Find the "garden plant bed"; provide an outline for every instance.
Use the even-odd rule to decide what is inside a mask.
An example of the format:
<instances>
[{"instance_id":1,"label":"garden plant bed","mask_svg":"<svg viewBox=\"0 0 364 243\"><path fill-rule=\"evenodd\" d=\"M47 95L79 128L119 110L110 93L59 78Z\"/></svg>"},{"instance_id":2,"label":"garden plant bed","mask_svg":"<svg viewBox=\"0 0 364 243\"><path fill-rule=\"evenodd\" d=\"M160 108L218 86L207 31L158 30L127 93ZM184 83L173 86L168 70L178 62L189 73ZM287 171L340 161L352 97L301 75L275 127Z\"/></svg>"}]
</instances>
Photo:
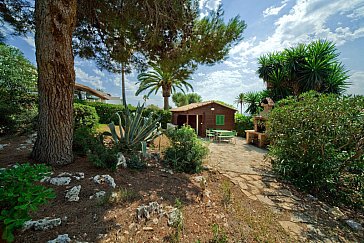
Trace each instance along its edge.
<instances>
[{"instance_id":1,"label":"garden plant bed","mask_svg":"<svg viewBox=\"0 0 364 243\"><path fill-rule=\"evenodd\" d=\"M198 240L202 242L207 242L213 238L213 225L219 225L220 235L226 235L230 242L235 242L240 240L251 242L266 240L278 242L289 241L289 237L280 226L274 223L276 217L270 211L258 202L251 201L234 185L225 177L216 172L206 171L199 175L190 175L182 173L171 174L161 170L162 166L158 163L153 164L143 171L134 171L126 169L121 169L115 172L96 168L85 158L77 158L74 163L63 167L53 169L52 178L63 172L73 173L78 172L85 172L85 178L80 180L73 179L69 185L61 186L55 186L48 183L43 183L55 190L57 197L32 214L32 220L42 219L46 217L62 219L62 224L55 228L43 231L28 230L24 231L19 230L15 232L17 242L46 242L55 238L59 235L68 234L71 239L79 241L98 242L153 242L170 241L170 237L175 232L175 228L168 226L166 216L161 217L157 214L152 214L150 220L136 220L136 209L141 205L156 201L166 209L170 206L174 206L176 198L182 202L183 224L182 242L194 242ZM1 144L9 144L0 151L0 166L5 167L17 163L22 163L32 161L28 158L30 145L22 150L16 150L26 137L17 137L10 139L2 139ZM128 192L117 202L110 203L105 200L88 199L96 192L103 190L107 192L117 191L124 188ZM114 190L106 184L96 184L89 178L94 176L108 174L114 178L117 186ZM81 185L80 200L76 202L68 202L65 198L65 191L77 185ZM203 176L207 182L205 187L202 182L198 182L198 176Z\"/></svg>"},{"instance_id":2,"label":"garden plant bed","mask_svg":"<svg viewBox=\"0 0 364 243\"><path fill-rule=\"evenodd\" d=\"M135 171L127 169L120 169L115 172L109 170L95 168L86 158L78 157L73 164L53 169L53 178L63 172L74 173L81 172L85 174L84 179L77 180L73 178L69 185L61 186L55 186L48 183L43 183L55 190L57 197L41 207L39 211L32 213L32 220L38 220L46 217L63 219L61 225L49 230L41 231L28 230L24 231L19 230L15 232L17 242L46 242L55 238L59 235L66 234L74 241L87 242L170 242L176 231L175 227L168 226L166 215L162 216L153 212L149 220L142 219L138 221L136 211L140 205L147 205L151 202L157 202L166 212L175 206L176 198L181 201L184 220L181 242L208 242L214 238L213 227L219 227L219 237L227 236L228 242L297 242L280 226L279 221L289 221L291 216L287 213L277 214L266 205L258 200L253 200L243 193L238 183L232 183L229 174L227 177L214 170L205 171L200 174L191 175L183 173L173 173L155 161L150 161L150 166L143 171ZM31 144L24 146L27 136L1 139L1 144L9 144L0 151L0 167L7 167L18 162L22 163L31 161L28 157L31 148ZM116 185L115 189L106 184L97 184L89 178L98 175L107 175L112 176L115 180ZM76 202L68 202L65 198L66 190L81 184L80 199ZM100 190L106 191L107 195L113 192L119 192L117 199L112 202L106 199L100 200L89 198ZM341 239L360 239L360 234L353 234L348 230L336 229ZM320 211L320 207L314 207L315 202L311 202L312 206L316 209L317 218L324 218L325 214ZM295 192L294 194L302 198L305 196ZM16 149L23 145L23 149Z\"/></svg>"}]
</instances>

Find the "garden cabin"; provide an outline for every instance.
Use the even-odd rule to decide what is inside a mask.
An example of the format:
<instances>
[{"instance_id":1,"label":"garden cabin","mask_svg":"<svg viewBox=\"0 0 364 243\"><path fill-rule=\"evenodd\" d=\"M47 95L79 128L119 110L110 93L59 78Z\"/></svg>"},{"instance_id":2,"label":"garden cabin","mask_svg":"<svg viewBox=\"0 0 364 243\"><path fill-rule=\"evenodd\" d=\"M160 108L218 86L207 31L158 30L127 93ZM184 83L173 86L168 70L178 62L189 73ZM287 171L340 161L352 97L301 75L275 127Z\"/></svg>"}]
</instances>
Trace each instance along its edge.
<instances>
[{"instance_id":1,"label":"garden cabin","mask_svg":"<svg viewBox=\"0 0 364 243\"><path fill-rule=\"evenodd\" d=\"M206 129L212 129L233 130L235 125L234 120L236 109L220 103L213 101L205 101L207 102L194 103L187 105L171 109L172 115L172 123L175 125L182 126L185 124L190 126L195 129L196 133L200 136L205 137L206 135Z\"/></svg>"}]
</instances>

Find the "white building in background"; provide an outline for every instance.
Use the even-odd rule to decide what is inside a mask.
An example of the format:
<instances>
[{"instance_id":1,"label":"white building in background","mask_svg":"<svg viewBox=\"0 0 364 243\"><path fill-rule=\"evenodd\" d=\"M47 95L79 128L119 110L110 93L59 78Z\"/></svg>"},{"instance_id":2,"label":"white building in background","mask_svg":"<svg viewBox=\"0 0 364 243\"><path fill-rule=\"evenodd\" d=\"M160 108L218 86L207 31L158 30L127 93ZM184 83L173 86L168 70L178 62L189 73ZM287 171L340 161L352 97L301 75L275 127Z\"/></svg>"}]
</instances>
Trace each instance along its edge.
<instances>
[{"instance_id":1,"label":"white building in background","mask_svg":"<svg viewBox=\"0 0 364 243\"><path fill-rule=\"evenodd\" d=\"M105 101L105 103L110 104L114 104L121 105L122 103L121 97L109 97L109 99Z\"/></svg>"}]
</instances>

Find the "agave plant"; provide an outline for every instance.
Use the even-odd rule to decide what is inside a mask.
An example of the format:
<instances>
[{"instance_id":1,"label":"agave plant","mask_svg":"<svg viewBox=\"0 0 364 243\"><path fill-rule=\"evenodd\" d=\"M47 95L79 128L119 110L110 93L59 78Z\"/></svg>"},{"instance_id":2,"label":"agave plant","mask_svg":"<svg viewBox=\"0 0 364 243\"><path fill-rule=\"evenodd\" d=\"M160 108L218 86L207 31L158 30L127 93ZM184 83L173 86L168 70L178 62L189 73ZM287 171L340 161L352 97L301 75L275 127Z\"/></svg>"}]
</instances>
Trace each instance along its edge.
<instances>
[{"instance_id":1,"label":"agave plant","mask_svg":"<svg viewBox=\"0 0 364 243\"><path fill-rule=\"evenodd\" d=\"M110 133L103 133L106 135L111 135L115 143L120 146L121 150L142 150L145 154L146 147L146 143L150 141L160 134L160 126L159 122L160 118L155 119L152 113L147 117L142 116L144 108L144 104L142 105L138 105L135 112L131 112L127 105L122 112L116 113L119 119L119 133L116 132L116 127L114 123L107 124L110 130Z\"/></svg>"}]
</instances>

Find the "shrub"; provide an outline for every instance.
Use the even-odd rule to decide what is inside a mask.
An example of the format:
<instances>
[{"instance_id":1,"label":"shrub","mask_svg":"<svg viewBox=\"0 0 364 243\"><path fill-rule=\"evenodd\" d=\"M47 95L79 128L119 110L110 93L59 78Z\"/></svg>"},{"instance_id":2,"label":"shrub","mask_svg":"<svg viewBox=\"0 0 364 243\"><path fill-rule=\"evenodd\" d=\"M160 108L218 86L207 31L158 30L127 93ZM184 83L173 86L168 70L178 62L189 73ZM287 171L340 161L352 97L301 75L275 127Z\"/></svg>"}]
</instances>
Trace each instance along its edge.
<instances>
[{"instance_id":1,"label":"shrub","mask_svg":"<svg viewBox=\"0 0 364 243\"><path fill-rule=\"evenodd\" d=\"M90 162L92 162L96 167L103 168L107 168L109 169L116 170L117 164L117 154L118 150L114 147L109 147L105 146L101 141L99 143L95 143L89 150L87 153L87 156Z\"/></svg>"},{"instance_id":2,"label":"shrub","mask_svg":"<svg viewBox=\"0 0 364 243\"><path fill-rule=\"evenodd\" d=\"M303 189L316 193L320 193L328 199L340 199L349 204L364 205L364 109L364 96L350 97L343 97L335 95L320 95L315 92L310 92L295 98L290 98L280 101L270 115L267 125L267 129L271 142L269 152L272 157L273 168L284 178L289 180Z\"/></svg>"},{"instance_id":3,"label":"shrub","mask_svg":"<svg viewBox=\"0 0 364 243\"><path fill-rule=\"evenodd\" d=\"M166 149L164 156L164 161L171 166L177 171L191 173L197 173L201 171L202 167L202 162L203 158L207 155L208 150L197 137L195 131L189 126L184 126L179 129L174 130L174 129L167 131L167 135L171 142L171 146Z\"/></svg>"},{"instance_id":4,"label":"shrub","mask_svg":"<svg viewBox=\"0 0 364 243\"><path fill-rule=\"evenodd\" d=\"M93 107L86 105L75 103L74 106L74 128L77 129L81 127L86 127L90 129L94 129L98 125L99 119L99 118L94 107Z\"/></svg>"},{"instance_id":5,"label":"shrub","mask_svg":"<svg viewBox=\"0 0 364 243\"><path fill-rule=\"evenodd\" d=\"M35 184L50 173L50 168L44 165L38 165L22 164L5 170L0 172L0 206L1 210L0 221L2 221L4 225L4 229L2 238L11 243L14 239L13 231L17 228L20 228L28 220L30 220L29 213L31 211L36 211L39 206L47 202L48 199L55 198L55 195L52 189L47 189L42 185Z\"/></svg>"},{"instance_id":6,"label":"shrub","mask_svg":"<svg viewBox=\"0 0 364 243\"><path fill-rule=\"evenodd\" d=\"M133 112L127 108L122 112L117 113L119 120L119 124L126 124L119 126L119 133L116 132L116 127L114 123L109 123L110 132L103 134L111 135L115 143L120 149L123 153L124 152L128 153L134 151L140 151L144 148L146 148L146 143L154 139L159 133L158 129L159 125L159 119L154 119L152 113L146 118L142 116L144 109L144 105L138 105L135 112Z\"/></svg>"},{"instance_id":7,"label":"shrub","mask_svg":"<svg viewBox=\"0 0 364 243\"><path fill-rule=\"evenodd\" d=\"M91 129L87 127L80 127L74 130L73 139L73 151L77 154L82 156L87 154L87 152L95 146L95 143L100 143L100 142L96 137L96 136L95 132Z\"/></svg>"},{"instance_id":8,"label":"shrub","mask_svg":"<svg viewBox=\"0 0 364 243\"><path fill-rule=\"evenodd\" d=\"M97 167L102 168L106 168L114 170L116 169L117 161L117 152L118 152L116 148L112 146L108 146L104 144L103 137L95 132L95 131L87 127L80 127L74 131L73 146L73 150L77 155L86 156L91 163Z\"/></svg>"},{"instance_id":9,"label":"shrub","mask_svg":"<svg viewBox=\"0 0 364 243\"><path fill-rule=\"evenodd\" d=\"M249 130L254 129L254 125L251 116L246 116L242 114L235 114L235 129L237 132L239 137L240 136L245 137L246 135L245 130Z\"/></svg>"},{"instance_id":10,"label":"shrub","mask_svg":"<svg viewBox=\"0 0 364 243\"><path fill-rule=\"evenodd\" d=\"M120 112L124 110L124 106L122 105L110 104L98 102L84 102L86 105L94 107L100 119L99 122L102 124L107 124L111 122L113 122L117 125L119 121L117 116L116 115L117 112Z\"/></svg>"},{"instance_id":11,"label":"shrub","mask_svg":"<svg viewBox=\"0 0 364 243\"><path fill-rule=\"evenodd\" d=\"M148 117L152 112L154 120L155 119L159 119L161 124L161 127L165 129L167 128L167 123L170 123L172 120L172 112L168 111L170 110L165 110L158 108L160 107L150 105L144 109L143 114L144 117Z\"/></svg>"},{"instance_id":12,"label":"shrub","mask_svg":"<svg viewBox=\"0 0 364 243\"><path fill-rule=\"evenodd\" d=\"M37 95L35 94L36 88L37 71L33 64L30 63L19 50L14 47L8 46L0 42L0 133L13 133L31 127L33 120L35 116L33 111L36 109L36 105Z\"/></svg>"}]
</instances>

